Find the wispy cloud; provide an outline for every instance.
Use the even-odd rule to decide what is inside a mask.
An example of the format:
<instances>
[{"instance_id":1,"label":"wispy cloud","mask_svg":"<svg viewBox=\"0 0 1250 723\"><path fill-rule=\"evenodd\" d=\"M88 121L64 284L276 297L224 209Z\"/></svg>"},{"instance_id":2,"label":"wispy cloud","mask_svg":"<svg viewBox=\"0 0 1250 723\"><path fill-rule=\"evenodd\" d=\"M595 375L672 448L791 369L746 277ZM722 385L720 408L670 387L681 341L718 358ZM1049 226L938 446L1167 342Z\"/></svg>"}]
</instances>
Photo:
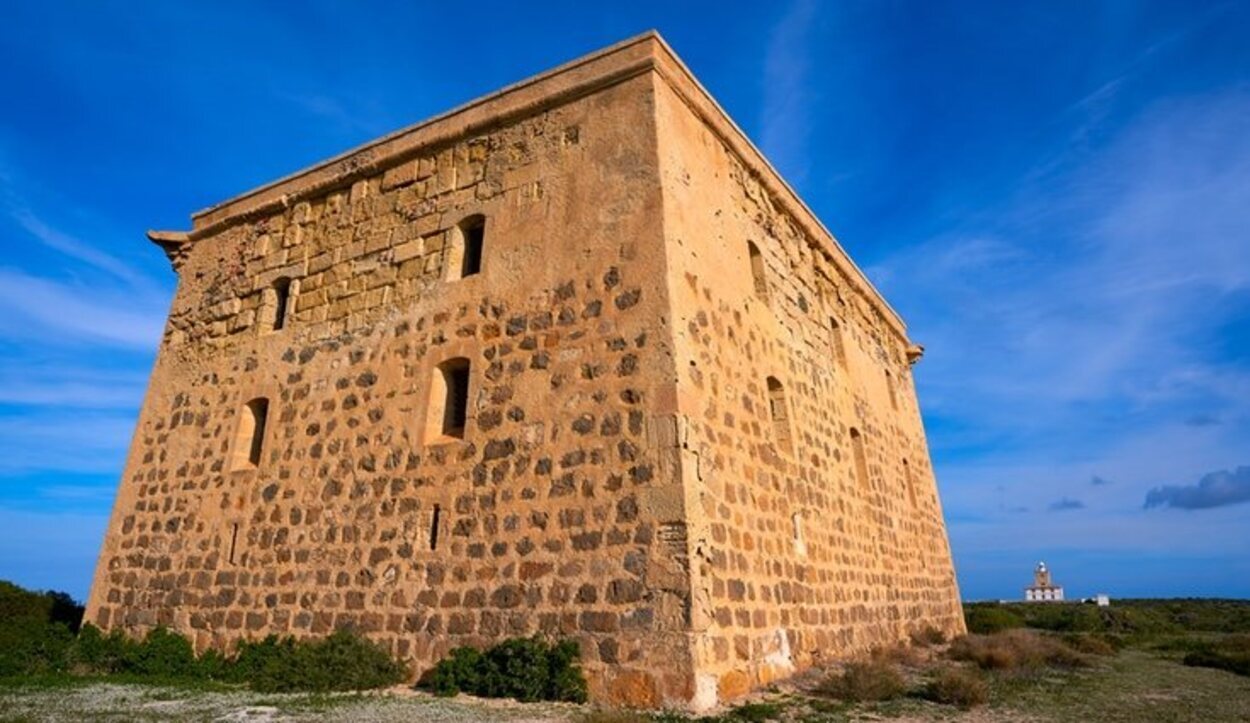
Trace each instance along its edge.
<instances>
[{"instance_id":1,"label":"wispy cloud","mask_svg":"<svg viewBox=\"0 0 1250 723\"><path fill-rule=\"evenodd\" d=\"M818 9L814 0L795 0L771 30L764 65L764 75L760 146L763 153L790 182L800 184L810 171L808 145L812 126L812 106L817 97L810 73L814 36L813 25Z\"/></svg>"},{"instance_id":2,"label":"wispy cloud","mask_svg":"<svg viewBox=\"0 0 1250 723\"><path fill-rule=\"evenodd\" d=\"M1214 300L1250 288L1250 247L1245 209L1250 207L1250 92L1166 102L1147 111L1103 148L1067 160L1065 172L1021 189L1017 200L996 217L944 233L919 246L906 249L868 271L892 295L926 301L909 316L930 350L918 374L925 383L927 410L1014 431L1037 442L1039 431L1067 428L1074 434L1098 420L1077 405L1116 402L1131 408L1188 400L1216 407L1239 404L1250 377L1245 370L1221 367L1191 342L1195 335L1212 332L1225 320ZM1047 232L1065 228L1063 237Z\"/></svg>"},{"instance_id":3,"label":"wispy cloud","mask_svg":"<svg viewBox=\"0 0 1250 723\"><path fill-rule=\"evenodd\" d=\"M1048 506L1048 510L1053 512L1060 511L1065 511L1080 510L1085 508L1085 504L1079 500L1065 497L1052 503Z\"/></svg>"},{"instance_id":4,"label":"wispy cloud","mask_svg":"<svg viewBox=\"0 0 1250 723\"><path fill-rule=\"evenodd\" d=\"M52 411L46 412L30 412L17 416L0 417L0 482L4 477L39 471L114 474L119 472L125 460L127 446L134 428L134 417L129 414L102 412L82 412L71 417Z\"/></svg>"},{"instance_id":5,"label":"wispy cloud","mask_svg":"<svg viewBox=\"0 0 1250 723\"><path fill-rule=\"evenodd\" d=\"M72 236L51 227L26 208L9 209L12 218L33 237L47 247L113 276L120 280L137 287L150 289L154 286L149 279L126 263Z\"/></svg>"},{"instance_id":6,"label":"wispy cloud","mask_svg":"<svg viewBox=\"0 0 1250 723\"><path fill-rule=\"evenodd\" d=\"M156 297L138 298L129 291L110 290L81 283L67 283L31 275L17 270L0 268L0 334L10 338L33 338L50 345L89 342L100 343L145 351L155 349L164 325L165 307Z\"/></svg>"},{"instance_id":7,"label":"wispy cloud","mask_svg":"<svg viewBox=\"0 0 1250 723\"><path fill-rule=\"evenodd\" d=\"M367 110L352 108L347 103L336 98L322 93L294 93L285 91L279 93L279 97L283 98L308 114L336 126L336 130L371 137L393 130L375 103Z\"/></svg>"},{"instance_id":8,"label":"wispy cloud","mask_svg":"<svg viewBox=\"0 0 1250 723\"><path fill-rule=\"evenodd\" d=\"M1175 486L1167 485L1155 488L1147 494L1144 505L1146 509L1165 507L1189 510L1206 509L1236 504L1250 501L1250 466L1243 466L1233 470L1222 470L1206 474L1194 485Z\"/></svg>"},{"instance_id":9,"label":"wispy cloud","mask_svg":"<svg viewBox=\"0 0 1250 723\"><path fill-rule=\"evenodd\" d=\"M146 383L146 377L142 369L132 368L117 371L49 360L37 357L0 363L0 405L16 405L32 407L61 407L75 409L135 409L141 401Z\"/></svg>"}]
</instances>

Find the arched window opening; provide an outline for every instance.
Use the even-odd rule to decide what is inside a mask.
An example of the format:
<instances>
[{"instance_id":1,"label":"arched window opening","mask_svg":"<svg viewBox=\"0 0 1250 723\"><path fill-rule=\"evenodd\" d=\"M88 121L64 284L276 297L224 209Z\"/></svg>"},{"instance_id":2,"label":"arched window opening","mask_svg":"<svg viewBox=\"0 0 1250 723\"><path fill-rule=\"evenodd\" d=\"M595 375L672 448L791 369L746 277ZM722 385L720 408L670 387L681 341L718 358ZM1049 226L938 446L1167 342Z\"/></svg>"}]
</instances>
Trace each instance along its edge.
<instances>
[{"instance_id":1,"label":"arched window opening","mask_svg":"<svg viewBox=\"0 0 1250 723\"><path fill-rule=\"evenodd\" d=\"M768 288L763 257L757 245L753 242L748 241L748 248L750 265L756 294L760 299L767 301L769 296Z\"/></svg>"},{"instance_id":2,"label":"arched window opening","mask_svg":"<svg viewBox=\"0 0 1250 723\"><path fill-rule=\"evenodd\" d=\"M913 508L917 507L917 500L915 490L913 475L908 461L905 458L902 463L906 488L909 497L910 503Z\"/></svg>"},{"instance_id":3,"label":"arched window opening","mask_svg":"<svg viewBox=\"0 0 1250 723\"><path fill-rule=\"evenodd\" d=\"M770 415L774 430L774 435L779 446L785 449L790 448L791 440L790 423L784 388L777 378L770 376L767 380L767 387Z\"/></svg>"},{"instance_id":4,"label":"arched window opening","mask_svg":"<svg viewBox=\"0 0 1250 723\"><path fill-rule=\"evenodd\" d=\"M274 300L270 322L271 330L276 331L283 329L286 324L290 303L291 279L283 277L276 280L273 285Z\"/></svg>"},{"instance_id":5,"label":"arched window opening","mask_svg":"<svg viewBox=\"0 0 1250 723\"><path fill-rule=\"evenodd\" d=\"M852 427L850 434L855 471L858 483L863 490L871 491L865 448L862 436L858 429Z\"/></svg>"},{"instance_id":6,"label":"arched window opening","mask_svg":"<svg viewBox=\"0 0 1250 723\"><path fill-rule=\"evenodd\" d=\"M265 398L257 398L248 402L244 407L240 418L234 446L234 469L243 469L260 466L262 455L269 400Z\"/></svg>"},{"instance_id":7,"label":"arched window opening","mask_svg":"<svg viewBox=\"0 0 1250 723\"><path fill-rule=\"evenodd\" d=\"M830 336L831 352L837 364L844 368L847 363L843 337L843 331L841 325L835 316L829 316L830 330Z\"/></svg>"},{"instance_id":8,"label":"arched window opening","mask_svg":"<svg viewBox=\"0 0 1250 723\"><path fill-rule=\"evenodd\" d=\"M801 513L794 513L792 516L792 531L795 553L801 556L805 556L807 552L804 536L803 525L803 519Z\"/></svg>"},{"instance_id":9,"label":"arched window opening","mask_svg":"<svg viewBox=\"0 0 1250 723\"><path fill-rule=\"evenodd\" d=\"M452 240L448 258L448 280L457 280L480 273L482 261L486 219L483 215L478 214L465 218L453 229Z\"/></svg>"},{"instance_id":10,"label":"arched window opening","mask_svg":"<svg viewBox=\"0 0 1250 723\"><path fill-rule=\"evenodd\" d=\"M898 408L897 395L895 387L895 382L893 376L887 369L885 372L885 380L892 409L897 410Z\"/></svg>"},{"instance_id":11,"label":"arched window opening","mask_svg":"<svg viewBox=\"0 0 1250 723\"><path fill-rule=\"evenodd\" d=\"M467 420L470 362L467 358L460 357L443 362L437 367L432 379L427 420L427 441L438 441L442 439L463 439Z\"/></svg>"}]
</instances>

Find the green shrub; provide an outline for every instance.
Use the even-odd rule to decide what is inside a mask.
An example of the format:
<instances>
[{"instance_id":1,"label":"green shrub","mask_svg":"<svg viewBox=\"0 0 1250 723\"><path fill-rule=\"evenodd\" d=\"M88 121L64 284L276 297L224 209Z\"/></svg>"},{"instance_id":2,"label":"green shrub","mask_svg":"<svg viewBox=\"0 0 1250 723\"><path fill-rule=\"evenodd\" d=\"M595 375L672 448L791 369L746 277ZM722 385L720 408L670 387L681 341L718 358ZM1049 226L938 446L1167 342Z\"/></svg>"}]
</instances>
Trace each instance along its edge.
<instances>
[{"instance_id":1,"label":"green shrub","mask_svg":"<svg viewBox=\"0 0 1250 723\"><path fill-rule=\"evenodd\" d=\"M1212 668L1223 670L1244 676L1250 676L1250 656L1224 652L1216 650L1190 652L1184 656L1182 663L1187 666Z\"/></svg>"},{"instance_id":2,"label":"green shrub","mask_svg":"<svg viewBox=\"0 0 1250 723\"><path fill-rule=\"evenodd\" d=\"M1063 643L1080 653L1101 656L1113 656L1123 644L1118 638L1107 634L1085 633L1070 633L1062 636Z\"/></svg>"},{"instance_id":3,"label":"green shrub","mask_svg":"<svg viewBox=\"0 0 1250 723\"><path fill-rule=\"evenodd\" d=\"M362 690L394 685L405 678L407 671L386 652L369 641L347 631L338 631L324 639L296 641L293 637L281 638L270 636L261 641L241 643L233 665L229 666L229 673L234 679L247 682L253 689L263 692Z\"/></svg>"},{"instance_id":4,"label":"green shrub","mask_svg":"<svg viewBox=\"0 0 1250 723\"><path fill-rule=\"evenodd\" d=\"M978 604L968 606L965 611L965 620L968 632L978 634L990 634L1010 629L1025 627L1025 622L1020 616L1002 606L994 604Z\"/></svg>"},{"instance_id":5,"label":"green shrub","mask_svg":"<svg viewBox=\"0 0 1250 723\"><path fill-rule=\"evenodd\" d=\"M847 664L842 672L828 678L817 688L816 692L845 701L852 702L888 700L902 696L906 690L905 680L894 666L879 659L865 662L854 662Z\"/></svg>"},{"instance_id":6,"label":"green shrub","mask_svg":"<svg viewBox=\"0 0 1250 723\"><path fill-rule=\"evenodd\" d=\"M199 677L197 661L193 648L188 639L177 633L159 627L149 631L141 643L122 646L123 670L141 676L171 678L190 678Z\"/></svg>"},{"instance_id":7,"label":"green shrub","mask_svg":"<svg viewBox=\"0 0 1250 723\"><path fill-rule=\"evenodd\" d=\"M1219 669L1245 676L1250 676L1250 635L1231 635L1221 638L1204 640L1195 644L1192 650L1185 655L1181 662L1188 666L1205 667Z\"/></svg>"},{"instance_id":8,"label":"green shrub","mask_svg":"<svg viewBox=\"0 0 1250 723\"><path fill-rule=\"evenodd\" d=\"M381 687L401 682L408 672L386 652L366 640L348 632L337 632L325 639L305 641L272 637L256 643L243 642L233 658L212 649L197 657L188 638L164 628L154 628L141 640L132 639L117 629L106 635L89 623L78 630L83 608L63 593L35 593L0 580L0 678L62 672L90 675L125 675L157 679L237 681L262 692L356 690ZM584 698L584 683L579 676L577 681L554 680L553 689L581 684Z\"/></svg>"},{"instance_id":9,"label":"green shrub","mask_svg":"<svg viewBox=\"0 0 1250 723\"><path fill-rule=\"evenodd\" d=\"M511 698L526 702L545 700L584 702L587 698L587 684L578 664L580 653L576 642L563 641L553 645L537 637L508 639L484 651L463 647L454 649L423 678L422 684L438 695L449 696L464 692L484 697Z\"/></svg>"},{"instance_id":10,"label":"green shrub","mask_svg":"<svg viewBox=\"0 0 1250 723\"><path fill-rule=\"evenodd\" d=\"M0 581L0 677L53 673L65 670L69 651L73 641L73 631L77 630L83 610L66 593L29 591L6 581Z\"/></svg>"},{"instance_id":11,"label":"green shrub","mask_svg":"<svg viewBox=\"0 0 1250 723\"><path fill-rule=\"evenodd\" d=\"M985 680L974 671L953 667L947 667L940 670L925 688L925 697L938 703L957 706L966 709L986 703L989 697L989 687Z\"/></svg>"}]
</instances>

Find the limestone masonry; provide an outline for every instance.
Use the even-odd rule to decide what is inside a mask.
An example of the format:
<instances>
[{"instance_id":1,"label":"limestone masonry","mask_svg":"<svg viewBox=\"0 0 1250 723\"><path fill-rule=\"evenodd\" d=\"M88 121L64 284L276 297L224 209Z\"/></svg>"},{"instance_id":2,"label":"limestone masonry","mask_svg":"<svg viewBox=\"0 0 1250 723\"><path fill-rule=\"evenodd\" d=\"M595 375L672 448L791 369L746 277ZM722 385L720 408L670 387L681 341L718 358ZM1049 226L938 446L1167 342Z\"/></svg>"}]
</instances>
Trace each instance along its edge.
<instances>
[{"instance_id":1,"label":"limestone masonry","mask_svg":"<svg viewBox=\"0 0 1250 723\"><path fill-rule=\"evenodd\" d=\"M803 668L900 641L924 626L963 632L958 591L910 370L920 353L899 319L816 219L655 34L649 32L194 215L190 232L152 232L180 278L94 579L87 620L138 634L161 624L187 633L201 649L274 633L316 637L346 626L370 636L421 672L453 647L537 634L578 640L594 698L616 704L705 708Z\"/></svg>"}]
</instances>

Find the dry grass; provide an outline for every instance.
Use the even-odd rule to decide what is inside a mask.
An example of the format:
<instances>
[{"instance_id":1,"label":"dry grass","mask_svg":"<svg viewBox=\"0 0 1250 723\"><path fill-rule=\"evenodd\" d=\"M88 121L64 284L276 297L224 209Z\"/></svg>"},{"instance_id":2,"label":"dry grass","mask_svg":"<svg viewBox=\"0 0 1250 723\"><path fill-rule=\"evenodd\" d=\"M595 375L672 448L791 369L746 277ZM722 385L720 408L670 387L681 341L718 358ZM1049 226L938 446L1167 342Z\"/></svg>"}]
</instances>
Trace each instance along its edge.
<instances>
[{"instance_id":1,"label":"dry grass","mask_svg":"<svg viewBox=\"0 0 1250 723\"><path fill-rule=\"evenodd\" d=\"M894 664L881 660L848 663L842 672L830 676L815 689L819 694L849 702L879 701L902 697L906 692L906 683Z\"/></svg>"},{"instance_id":2,"label":"dry grass","mask_svg":"<svg viewBox=\"0 0 1250 723\"><path fill-rule=\"evenodd\" d=\"M982 676L974 670L950 666L941 668L925 688L925 697L935 702L967 709L986 703L989 697L989 686Z\"/></svg>"},{"instance_id":3,"label":"dry grass","mask_svg":"<svg viewBox=\"0 0 1250 723\"><path fill-rule=\"evenodd\" d=\"M946 634L939 629L931 625L929 625L921 629L912 632L910 637L914 645L930 647L945 644L947 640Z\"/></svg>"},{"instance_id":4,"label":"dry grass","mask_svg":"<svg viewBox=\"0 0 1250 723\"><path fill-rule=\"evenodd\" d=\"M953 641L947 654L950 659L970 662L985 670L1023 671L1044 668L1075 668L1088 667L1091 663L1087 657L1055 638L1025 630L1011 630L987 635L968 635Z\"/></svg>"}]
</instances>

